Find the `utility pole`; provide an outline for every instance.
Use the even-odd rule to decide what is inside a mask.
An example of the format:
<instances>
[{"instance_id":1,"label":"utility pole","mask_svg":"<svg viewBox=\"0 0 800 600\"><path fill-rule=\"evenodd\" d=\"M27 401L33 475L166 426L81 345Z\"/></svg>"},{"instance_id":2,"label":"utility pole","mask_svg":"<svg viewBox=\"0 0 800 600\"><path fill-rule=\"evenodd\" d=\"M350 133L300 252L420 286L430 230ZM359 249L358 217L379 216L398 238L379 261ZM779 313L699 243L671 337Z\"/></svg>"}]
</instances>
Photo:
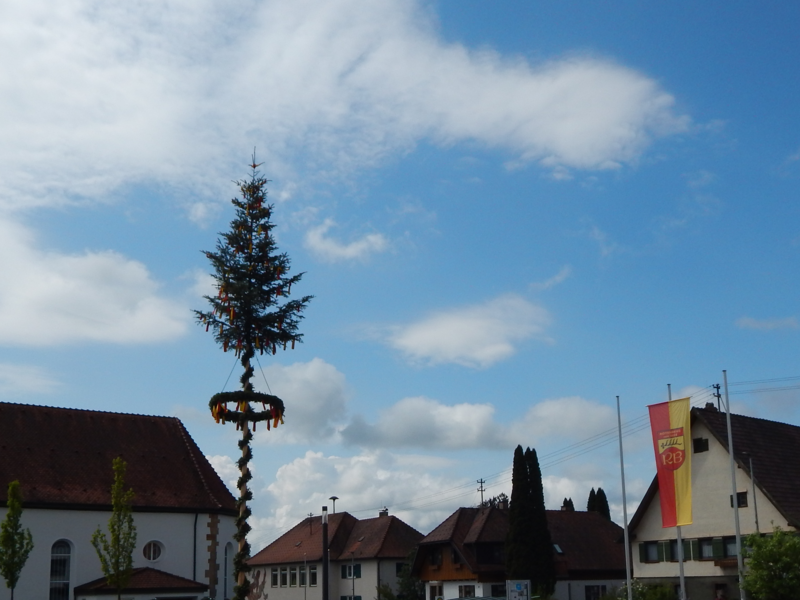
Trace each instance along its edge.
<instances>
[{"instance_id":1,"label":"utility pole","mask_svg":"<svg viewBox=\"0 0 800 600\"><path fill-rule=\"evenodd\" d=\"M712 394L716 397L717 401L717 405L718 411L721 411L721 403L720 384L715 384L710 387L715 388L716 392Z\"/></svg>"},{"instance_id":2,"label":"utility pole","mask_svg":"<svg viewBox=\"0 0 800 600\"><path fill-rule=\"evenodd\" d=\"M479 488L476 490L480 492L481 496L481 506L483 506L484 500L484 494L485 488L483 487L485 483L485 480L481 479L477 480L477 482L479 484Z\"/></svg>"}]
</instances>

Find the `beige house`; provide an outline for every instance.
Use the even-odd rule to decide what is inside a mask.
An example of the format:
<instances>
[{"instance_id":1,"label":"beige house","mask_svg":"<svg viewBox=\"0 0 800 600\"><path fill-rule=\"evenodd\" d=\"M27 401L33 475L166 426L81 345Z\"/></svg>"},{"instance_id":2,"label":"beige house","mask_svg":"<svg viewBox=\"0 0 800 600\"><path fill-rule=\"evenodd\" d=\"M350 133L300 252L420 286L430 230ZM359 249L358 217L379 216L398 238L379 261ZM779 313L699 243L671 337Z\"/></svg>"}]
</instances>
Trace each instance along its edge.
<instances>
[{"instance_id":1,"label":"beige house","mask_svg":"<svg viewBox=\"0 0 800 600\"><path fill-rule=\"evenodd\" d=\"M728 447L726 415L710 403L704 408L691 409L693 524L682 527L687 595L693 599L713 598L720 589L729 600L739 599L733 501L739 504L740 529L742 536L758 531L769 532L777 525L785 529L798 529L800 520L800 427L739 415L731 415L735 459L736 499L732 498L731 476ZM677 586L679 574L676 528L662 528L658 482L655 477L630 523L634 577L647 582L665 582ZM751 463L756 483L751 476Z\"/></svg>"},{"instance_id":2,"label":"beige house","mask_svg":"<svg viewBox=\"0 0 800 600\"><path fill-rule=\"evenodd\" d=\"M329 600L375 600L378 586L387 584L397 593L397 577L410 555L423 535L384 509L376 518L359 520L346 512L330 514L328 520ZM322 600L323 556L321 516L305 519L250 559L253 594L249 597L253 600Z\"/></svg>"}]
</instances>

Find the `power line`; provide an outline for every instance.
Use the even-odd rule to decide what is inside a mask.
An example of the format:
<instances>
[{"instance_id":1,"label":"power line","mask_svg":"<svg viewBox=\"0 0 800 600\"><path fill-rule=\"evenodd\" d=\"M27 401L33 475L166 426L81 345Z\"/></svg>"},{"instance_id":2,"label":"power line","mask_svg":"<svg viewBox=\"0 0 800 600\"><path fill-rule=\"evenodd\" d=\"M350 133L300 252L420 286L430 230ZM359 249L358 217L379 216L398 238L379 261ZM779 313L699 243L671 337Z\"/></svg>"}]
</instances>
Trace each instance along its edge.
<instances>
[{"instance_id":1,"label":"power line","mask_svg":"<svg viewBox=\"0 0 800 600\"><path fill-rule=\"evenodd\" d=\"M540 455L541 467L543 471L608 445L616 441L618 434L617 428L613 427L582 440L545 454ZM418 510L450 502L474 494L473 483L466 482L455 486L401 502L393 503L392 507L404 510ZM622 424L622 437L629 437L650 428L649 413L644 413ZM689 396L692 406L700 406L715 396L714 386L709 385ZM490 480L494 480L492 486L509 483L511 479L511 467L500 472L490 475L477 482L482 486ZM800 376L738 382L729 382L729 386L746 385L800 380ZM744 394L754 392L767 392L800 389L800 384L791 386L769 387L731 392L731 394ZM377 507L352 511L356 513L373 512L383 507Z\"/></svg>"}]
</instances>

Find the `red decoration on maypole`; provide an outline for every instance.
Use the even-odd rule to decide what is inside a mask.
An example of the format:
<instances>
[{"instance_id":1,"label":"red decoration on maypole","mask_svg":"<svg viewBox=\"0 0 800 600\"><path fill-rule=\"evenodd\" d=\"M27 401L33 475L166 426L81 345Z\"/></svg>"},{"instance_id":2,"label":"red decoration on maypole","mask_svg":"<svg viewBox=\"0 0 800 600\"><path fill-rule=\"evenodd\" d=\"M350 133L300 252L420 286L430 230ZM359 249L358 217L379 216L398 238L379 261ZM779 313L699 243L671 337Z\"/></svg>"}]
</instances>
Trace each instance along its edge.
<instances>
[{"instance_id":1,"label":"red decoration on maypole","mask_svg":"<svg viewBox=\"0 0 800 600\"><path fill-rule=\"evenodd\" d=\"M294 347L303 337L297 331L301 313L312 297L308 296L293 300L286 299L291 286L302 278L302 274L289 276L290 261L286 253L277 253L277 247L271 233L274 226L271 221L273 207L265 202L267 179L260 175L254 156L251 177L247 180L238 182L241 197L232 199L236 214L227 233L221 233L214 252L204 252L213 267L217 294L205 297L211 306L211 311L195 311L198 322L211 331L224 352L232 349L245 371L240 378L241 390L216 394L209 403L212 416L217 423L233 422L243 433L238 445L243 454L237 462L241 474L237 483L240 495L237 505L239 509L236 538L240 547L234 558L235 600L245 600L250 592L250 583L247 576L250 547L246 538L250 528L247 522L250 512L246 502L253 497L247 485L252 477L248 465L252 457L250 442L258 422L265 421L269 430L284 422L284 402L276 396L256 392L250 381L254 373L251 361L256 351L276 353L278 345ZM252 407L259 404L263 410L257 411Z\"/></svg>"}]
</instances>

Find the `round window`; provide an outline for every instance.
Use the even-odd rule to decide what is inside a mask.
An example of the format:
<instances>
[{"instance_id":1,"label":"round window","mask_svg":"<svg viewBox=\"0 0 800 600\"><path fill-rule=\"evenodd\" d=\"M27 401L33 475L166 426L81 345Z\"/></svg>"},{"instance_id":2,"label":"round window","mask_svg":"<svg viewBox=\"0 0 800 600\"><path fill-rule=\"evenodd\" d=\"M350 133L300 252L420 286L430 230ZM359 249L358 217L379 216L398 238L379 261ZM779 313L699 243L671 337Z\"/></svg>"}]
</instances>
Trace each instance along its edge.
<instances>
[{"instance_id":1,"label":"round window","mask_svg":"<svg viewBox=\"0 0 800 600\"><path fill-rule=\"evenodd\" d=\"M162 553L162 547L160 543L155 541L151 541L144 545L143 553L145 558L150 561L155 561L159 559Z\"/></svg>"}]
</instances>

